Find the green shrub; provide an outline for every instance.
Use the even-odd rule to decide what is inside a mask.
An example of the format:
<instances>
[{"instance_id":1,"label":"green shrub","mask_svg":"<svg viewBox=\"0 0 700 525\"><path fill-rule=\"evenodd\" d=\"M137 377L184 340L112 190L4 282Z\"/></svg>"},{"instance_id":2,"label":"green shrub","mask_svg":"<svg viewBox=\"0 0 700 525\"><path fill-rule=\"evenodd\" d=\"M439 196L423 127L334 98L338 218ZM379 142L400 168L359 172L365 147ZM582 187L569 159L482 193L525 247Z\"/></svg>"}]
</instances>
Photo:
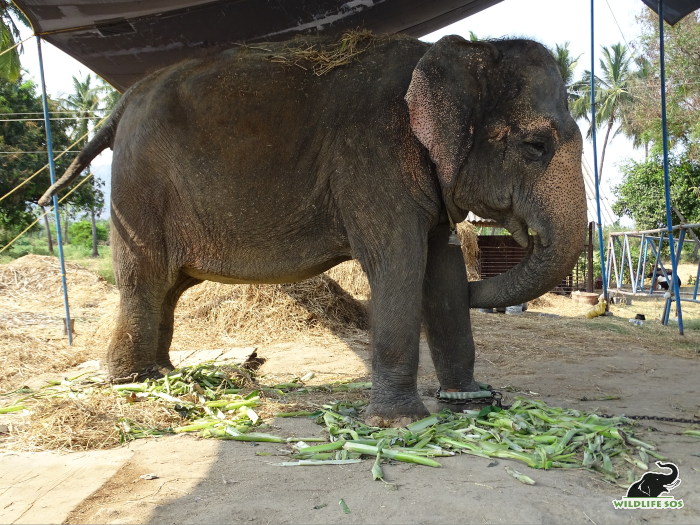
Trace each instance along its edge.
<instances>
[{"instance_id":1,"label":"green shrub","mask_svg":"<svg viewBox=\"0 0 700 525\"><path fill-rule=\"evenodd\" d=\"M92 226L90 221L80 221L70 225L69 229L71 245L83 246L88 248L92 248ZM107 229L103 224L97 223L96 225L97 237L98 241L108 241L108 233Z\"/></svg>"}]
</instances>

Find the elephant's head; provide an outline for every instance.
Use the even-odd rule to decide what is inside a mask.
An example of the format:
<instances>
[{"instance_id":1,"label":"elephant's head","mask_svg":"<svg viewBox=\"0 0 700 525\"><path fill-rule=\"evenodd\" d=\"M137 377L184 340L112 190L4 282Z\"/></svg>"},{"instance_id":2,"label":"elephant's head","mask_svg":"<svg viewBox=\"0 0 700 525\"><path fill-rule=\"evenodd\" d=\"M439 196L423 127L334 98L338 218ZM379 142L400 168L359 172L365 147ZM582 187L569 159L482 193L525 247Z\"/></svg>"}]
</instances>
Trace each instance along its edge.
<instances>
[{"instance_id":1,"label":"elephant's head","mask_svg":"<svg viewBox=\"0 0 700 525\"><path fill-rule=\"evenodd\" d=\"M514 269L492 279L470 283L470 303L472 307L503 307L530 300L550 290L571 270L583 248L586 228L586 201L581 165L582 141L580 131L568 111L566 89L554 60L544 46L528 40L506 40L490 42L469 42L457 36L448 36L435 43L416 66L406 98L413 132L427 149L435 167L447 211L454 222L463 221L469 211L497 221L509 230L517 242L529 248L528 254Z\"/></svg>"}]
</instances>

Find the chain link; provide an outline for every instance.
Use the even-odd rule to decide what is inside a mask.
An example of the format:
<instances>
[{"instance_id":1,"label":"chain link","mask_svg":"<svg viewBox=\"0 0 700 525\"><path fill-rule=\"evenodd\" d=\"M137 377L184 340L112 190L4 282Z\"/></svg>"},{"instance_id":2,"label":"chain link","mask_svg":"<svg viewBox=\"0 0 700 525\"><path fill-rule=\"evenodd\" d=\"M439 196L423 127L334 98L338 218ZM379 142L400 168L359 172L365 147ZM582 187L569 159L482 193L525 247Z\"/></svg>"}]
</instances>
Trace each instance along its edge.
<instances>
[{"instance_id":1,"label":"chain link","mask_svg":"<svg viewBox=\"0 0 700 525\"><path fill-rule=\"evenodd\" d=\"M637 415L633 415L629 416L625 415L624 417L628 419L637 420L651 420L665 422L681 423L694 424L700 424L700 419L692 419L676 418L659 416ZM601 414L600 417L610 418L618 416L613 416L606 414Z\"/></svg>"},{"instance_id":2,"label":"chain link","mask_svg":"<svg viewBox=\"0 0 700 525\"><path fill-rule=\"evenodd\" d=\"M513 405L502 405L503 394L499 391L491 390L491 398L463 399L448 399L440 397L441 387L439 387L434 396L442 403L453 405L476 404L492 405L507 410ZM637 415L633 415L629 416L625 415L625 418L633 420L649 420L674 423L696 424L700 424L700 419L696 419L676 418L659 416ZM600 417L608 418L619 417L613 415L605 414L601 414Z\"/></svg>"}]
</instances>

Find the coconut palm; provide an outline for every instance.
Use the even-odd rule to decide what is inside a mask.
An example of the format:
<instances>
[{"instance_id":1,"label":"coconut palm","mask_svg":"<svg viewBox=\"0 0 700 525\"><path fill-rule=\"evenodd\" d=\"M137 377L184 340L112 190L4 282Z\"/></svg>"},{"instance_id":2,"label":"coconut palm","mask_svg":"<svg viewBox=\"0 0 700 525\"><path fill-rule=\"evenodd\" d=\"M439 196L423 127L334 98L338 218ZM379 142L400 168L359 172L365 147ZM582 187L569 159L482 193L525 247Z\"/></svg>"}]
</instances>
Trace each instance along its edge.
<instances>
[{"instance_id":1,"label":"coconut palm","mask_svg":"<svg viewBox=\"0 0 700 525\"><path fill-rule=\"evenodd\" d=\"M568 41L562 45L556 44L554 49L549 49L556 62L560 73L569 93L569 102L571 103L576 99L576 94L570 89L574 84L574 73L581 55L581 54L574 58L571 54L569 47L570 42Z\"/></svg>"},{"instance_id":2,"label":"coconut palm","mask_svg":"<svg viewBox=\"0 0 700 525\"><path fill-rule=\"evenodd\" d=\"M4 0L0 0L0 52L4 51L13 46L20 37L20 32L14 20L17 20L27 27L31 26L24 15L12 2ZM15 82L19 77L21 70L19 55L22 51L22 45L0 56L0 77L11 82Z\"/></svg>"},{"instance_id":3,"label":"coconut palm","mask_svg":"<svg viewBox=\"0 0 700 525\"><path fill-rule=\"evenodd\" d=\"M606 149L613 126L622 122L623 116L622 108L624 104L631 103L632 99L629 89L634 73L632 66L633 61L628 52L627 47L619 43L609 47L602 46L603 57L600 61L601 76L594 77L596 106L595 114L596 128L600 129L606 125L606 132L603 144L599 169L599 181L602 180L603 167ZM590 85L591 75L590 71L585 71L583 77L573 88L577 91L578 97L571 106L571 112L575 119L583 119L590 123L590 110L591 102ZM586 136L591 136L591 125ZM615 135L621 130L619 128Z\"/></svg>"}]
</instances>

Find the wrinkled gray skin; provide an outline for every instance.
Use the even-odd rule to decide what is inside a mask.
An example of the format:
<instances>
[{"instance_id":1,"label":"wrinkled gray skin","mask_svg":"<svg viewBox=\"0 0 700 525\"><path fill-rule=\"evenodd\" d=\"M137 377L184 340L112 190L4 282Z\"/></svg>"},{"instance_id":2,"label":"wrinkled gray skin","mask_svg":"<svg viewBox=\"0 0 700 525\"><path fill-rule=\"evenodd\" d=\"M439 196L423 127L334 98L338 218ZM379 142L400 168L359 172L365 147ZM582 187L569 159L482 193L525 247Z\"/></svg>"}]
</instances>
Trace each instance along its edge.
<instances>
[{"instance_id":1,"label":"wrinkled gray skin","mask_svg":"<svg viewBox=\"0 0 700 525\"><path fill-rule=\"evenodd\" d=\"M367 414L388 422L402 417L417 418L428 414L417 392L418 342L422 322L442 389L478 391L473 375L474 349L468 308L508 306L531 300L551 288L571 269L583 247L586 219L584 187L580 168L581 136L567 109L566 91L553 59L542 45L526 40L474 43L452 35L433 45L405 37L379 37L353 62L319 78L301 68L270 62L267 50L234 49L206 59L191 60L157 72L128 90L112 117L43 200L70 183L87 163L106 147L114 147L111 204L114 269L121 300L117 322L106 357L113 377L155 374L173 369L169 357L175 304L186 289L205 280L227 283L284 283L306 279L354 257L368 274L372 294L373 386ZM516 268L497 278L468 284L461 250L448 246L448 212L457 223L470 211L503 223L530 253ZM265 44L276 55L285 44Z\"/></svg>"}]
</instances>

